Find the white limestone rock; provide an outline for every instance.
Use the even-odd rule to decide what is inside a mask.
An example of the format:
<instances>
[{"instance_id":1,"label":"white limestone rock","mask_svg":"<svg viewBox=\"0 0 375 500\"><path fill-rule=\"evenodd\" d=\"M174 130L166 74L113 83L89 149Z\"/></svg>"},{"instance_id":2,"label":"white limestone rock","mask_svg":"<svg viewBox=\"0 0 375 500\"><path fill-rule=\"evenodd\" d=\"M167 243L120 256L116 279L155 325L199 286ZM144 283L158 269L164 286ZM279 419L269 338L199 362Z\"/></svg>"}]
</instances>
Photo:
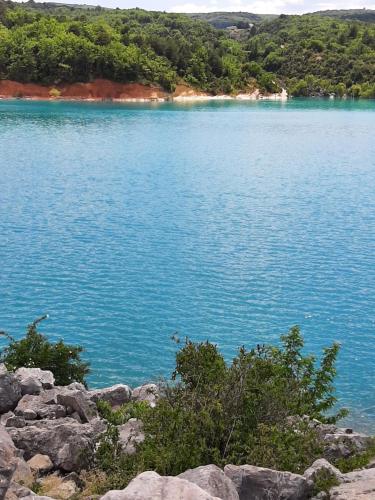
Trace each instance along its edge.
<instances>
[{"instance_id":1,"label":"white limestone rock","mask_svg":"<svg viewBox=\"0 0 375 500\"><path fill-rule=\"evenodd\" d=\"M129 483L129 485L123 490L116 490L110 491L103 496L100 500L222 500L213 496L195 484L177 477L165 477L159 476L156 472L148 471L139 475Z\"/></svg>"},{"instance_id":2,"label":"white limestone rock","mask_svg":"<svg viewBox=\"0 0 375 500\"><path fill-rule=\"evenodd\" d=\"M44 389L49 389L53 388L55 380L52 372L48 370L43 370L39 368L27 368L23 367L16 370L15 375L21 384L21 388L22 394L38 394Z\"/></svg>"},{"instance_id":3,"label":"white limestone rock","mask_svg":"<svg viewBox=\"0 0 375 500\"><path fill-rule=\"evenodd\" d=\"M155 407L157 401L159 397L159 387L155 384L145 384L134 389L133 388L132 397L132 401L143 401L148 402L151 407Z\"/></svg>"},{"instance_id":4,"label":"white limestone rock","mask_svg":"<svg viewBox=\"0 0 375 500\"><path fill-rule=\"evenodd\" d=\"M96 402L100 400L106 401L113 407L117 407L129 402L131 399L132 392L130 387L126 385L122 384L119 384L106 388L88 391L88 395L92 401Z\"/></svg>"},{"instance_id":5,"label":"white limestone rock","mask_svg":"<svg viewBox=\"0 0 375 500\"><path fill-rule=\"evenodd\" d=\"M322 473L327 473L338 480L340 482L344 481L344 476L341 471L331 464L325 459L318 459L304 472L303 476L308 480L315 482L315 479Z\"/></svg>"},{"instance_id":6,"label":"white limestone rock","mask_svg":"<svg viewBox=\"0 0 375 500\"><path fill-rule=\"evenodd\" d=\"M311 496L312 488L312 483L300 475L288 472L284 472L248 465L239 466L231 465L226 465L224 469L225 474L233 481L239 495L240 500L267 500L271 499L286 500L305 500Z\"/></svg>"},{"instance_id":7,"label":"white limestone rock","mask_svg":"<svg viewBox=\"0 0 375 500\"><path fill-rule=\"evenodd\" d=\"M128 455L132 455L136 452L137 446L144 441L145 437L143 430L143 422L137 419L133 418L124 424L118 427L119 433L119 444L123 452Z\"/></svg>"},{"instance_id":8,"label":"white limestone rock","mask_svg":"<svg viewBox=\"0 0 375 500\"><path fill-rule=\"evenodd\" d=\"M225 500L239 500L239 496L237 492L234 484L225 474L222 469L221 469L215 465L207 465L185 471L184 473L178 475L177 477L187 480L198 485L198 486L212 495Z\"/></svg>"},{"instance_id":9,"label":"white limestone rock","mask_svg":"<svg viewBox=\"0 0 375 500\"><path fill-rule=\"evenodd\" d=\"M78 471L87 466L94 449L97 440L100 434L104 431L106 427L104 422L99 420L95 420L85 424L81 424L73 419L67 417L62 419L50 420L36 420L30 425L23 428L9 428L9 433L17 448L24 451L25 460L31 459L36 454L48 455L53 463L54 467L67 472Z\"/></svg>"},{"instance_id":10,"label":"white limestone rock","mask_svg":"<svg viewBox=\"0 0 375 500\"><path fill-rule=\"evenodd\" d=\"M17 405L22 396L21 390L21 386L19 381L15 375L7 370L4 364L0 364L0 414L3 414L9 411L14 409Z\"/></svg>"}]
</instances>

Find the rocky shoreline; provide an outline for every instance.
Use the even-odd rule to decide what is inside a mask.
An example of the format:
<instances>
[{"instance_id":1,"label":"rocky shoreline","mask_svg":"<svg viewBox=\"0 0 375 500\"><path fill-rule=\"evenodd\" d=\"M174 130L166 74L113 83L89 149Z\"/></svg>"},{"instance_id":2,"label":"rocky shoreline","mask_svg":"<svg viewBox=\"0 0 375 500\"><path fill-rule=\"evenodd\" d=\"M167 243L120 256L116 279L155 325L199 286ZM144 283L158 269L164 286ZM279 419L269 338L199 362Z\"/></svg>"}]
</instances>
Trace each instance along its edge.
<instances>
[{"instance_id":1,"label":"rocky shoreline","mask_svg":"<svg viewBox=\"0 0 375 500\"><path fill-rule=\"evenodd\" d=\"M97 401L106 401L113 409L131 401L144 401L152 407L157 404L160 389L154 384L148 384L132 389L124 383L98 390L90 390L80 383L73 383L68 386L56 386L52 372L41 370L37 368L20 368L14 373L8 372L4 365L0 365L0 499L12 500L18 498L31 499L88 499L101 498L105 500L264 500L282 499L301 500L312 498L344 500L359 499L375 499L375 461L365 468L344 474L329 462L365 451L372 438L363 434L306 418L306 422L318 433L324 443L324 452L322 458L314 462L302 475L247 465L238 466L227 464L223 470L215 465L205 465L185 472L175 477L161 476L153 471L143 472L130 482L124 490L110 491L102 496L84 496L84 482L82 471L89 468L100 436L106 431L108 423L98 414ZM119 444L124 454L136 454L136 446L144 440L141 421L131 417L125 424L118 426ZM334 479L336 485L328 492L317 492L314 485L322 473ZM290 425L295 424L291 418Z\"/></svg>"}]
</instances>

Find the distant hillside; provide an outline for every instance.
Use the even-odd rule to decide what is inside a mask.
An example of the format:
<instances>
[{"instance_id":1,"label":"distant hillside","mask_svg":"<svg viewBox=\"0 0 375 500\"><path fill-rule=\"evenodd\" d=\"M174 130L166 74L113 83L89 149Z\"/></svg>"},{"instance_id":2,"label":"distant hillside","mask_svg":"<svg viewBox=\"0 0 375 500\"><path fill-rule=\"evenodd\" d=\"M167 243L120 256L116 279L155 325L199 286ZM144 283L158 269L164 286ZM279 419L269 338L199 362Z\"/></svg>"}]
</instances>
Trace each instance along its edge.
<instances>
[{"instance_id":1,"label":"distant hillside","mask_svg":"<svg viewBox=\"0 0 375 500\"><path fill-rule=\"evenodd\" d=\"M263 21L273 19L279 17L276 15L270 15L256 14L244 12L209 12L211 13L188 14L191 18L205 21L213 26L218 29L224 29L231 26L236 26L239 28L247 28L249 24L258 24Z\"/></svg>"},{"instance_id":2,"label":"distant hillside","mask_svg":"<svg viewBox=\"0 0 375 500\"><path fill-rule=\"evenodd\" d=\"M312 95L347 94L364 97L375 98L375 25L350 21L315 15L291 16L282 15L273 21L259 25L254 36L250 36L243 44L249 60L254 61L264 70L276 74L292 94L302 96ZM252 61L253 71L257 69Z\"/></svg>"},{"instance_id":3,"label":"distant hillside","mask_svg":"<svg viewBox=\"0 0 375 500\"><path fill-rule=\"evenodd\" d=\"M278 92L283 87L296 96L350 95L360 97L375 98L375 24L339 18L349 11L331 11L322 15L268 16L246 13L177 14L136 9L128 10L29 2L22 4L0 0L0 79L28 83L51 85L92 81L99 78L122 83L156 84L171 93L180 83L213 94L227 94L252 91L256 88L269 93ZM356 11L369 18L372 11ZM232 29L216 29L215 25L221 27L238 26Z\"/></svg>"},{"instance_id":4,"label":"distant hillside","mask_svg":"<svg viewBox=\"0 0 375 500\"><path fill-rule=\"evenodd\" d=\"M336 18L344 20L356 20L364 22L368 22L375 23L375 10L373 10L362 8L364 9L333 10L319 11L314 13L313 15L316 15Z\"/></svg>"}]
</instances>

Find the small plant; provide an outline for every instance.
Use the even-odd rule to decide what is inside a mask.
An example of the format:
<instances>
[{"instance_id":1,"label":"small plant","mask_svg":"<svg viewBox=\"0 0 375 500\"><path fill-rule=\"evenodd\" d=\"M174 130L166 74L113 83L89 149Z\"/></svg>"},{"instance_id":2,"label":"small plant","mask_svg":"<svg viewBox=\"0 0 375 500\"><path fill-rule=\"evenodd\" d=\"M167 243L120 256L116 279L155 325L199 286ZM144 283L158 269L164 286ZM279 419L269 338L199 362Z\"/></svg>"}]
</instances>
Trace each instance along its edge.
<instances>
[{"instance_id":1,"label":"small plant","mask_svg":"<svg viewBox=\"0 0 375 500\"><path fill-rule=\"evenodd\" d=\"M27 327L27 332L25 337L18 341L3 332L1 333L9 340L9 344L3 351L0 357L0 361L4 363L9 370L13 371L21 367L38 368L52 371L57 385L67 385L73 382L78 382L85 383L85 378L89 372L89 364L81 360L82 347L65 344L62 340L55 343L50 342L46 336L37 331L38 324L45 320L48 316L46 315L36 320Z\"/></svg>"},{"instance_id":2,"label":"small plant","mask_svg":"<svg viewBox=\"0 0 375 500\"><path fill-rule=\"evenodd\" d=\"M364 452L355 454L347 458L338 459L335 463L335 465L341 472L345 473L350 472L354 470L362 468L369 464L370 461L375 458L375 439L372 439L367 448Z\"/></svg>"},{"instance_id":3,"label":"small plant","mask_svg":"<svg viewBox=\"0 0 375 500\"><path fill-rule=\"evenodd\" d=\"M147 402L141 402L127 403L121 406L117 409L113 410L111 406L108 402L103 400L98 400L97 405L98 411L101 417L107 420L110 424L115 425L121 425L127 422L131 418L135 418L140 419L144 418L146 413L150 411L150 407Z\"/></svg>"},{"instance_id":4,"label":"small plant","mask_svg":"<svg viewBox=\"0 0 375 500\"><path fill-rule=\"evenodd\" d=\"M316 495L320 492L324 492L328 493L330 489L340 484L336 477L327 469L321 469L316 475L314 481L314 489L313 494Z\"/></svg>"},{"instance_id":5,"label":"small plant","mask_svg":"<svg viewBox=\"0 0 375 500\"><path fill-rule=\"evenodd\" d=\"M49 90L49 96L52 98L59 98L61 95L61 91L58 89L54 87Z\"/></svg>"}]
</instances>

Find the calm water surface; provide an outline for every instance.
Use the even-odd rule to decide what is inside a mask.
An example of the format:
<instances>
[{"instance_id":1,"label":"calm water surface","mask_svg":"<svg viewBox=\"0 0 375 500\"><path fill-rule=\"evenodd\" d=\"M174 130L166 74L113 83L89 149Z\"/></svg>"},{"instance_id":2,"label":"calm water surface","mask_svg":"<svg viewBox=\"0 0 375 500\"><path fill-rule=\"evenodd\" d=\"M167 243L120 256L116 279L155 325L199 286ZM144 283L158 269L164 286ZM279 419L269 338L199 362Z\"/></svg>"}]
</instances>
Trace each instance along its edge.
<instances>
[{"instance_id":1,"label":"calm water surface","mask_svg":"<svg viewBox=\"0 0 375 500\"><path fill-rule=\"evenodd\" d=\"M136 384L171 372L175 347L170 339L172 333L216 342L228 358L234 355L237 346L274 341L293 324L301 325L309 351L317 352L336 339L342 343L337 386L341 401L352 408L354 420L375 429L375 102L296 101L285 103L224 103L129 105L0 101L0 327L18 338L27 323L45 312L51 316L42 329L51 337L82 344L93 367L90 384L98 386L120 382Z\"/></svg>"}]
</instances>

